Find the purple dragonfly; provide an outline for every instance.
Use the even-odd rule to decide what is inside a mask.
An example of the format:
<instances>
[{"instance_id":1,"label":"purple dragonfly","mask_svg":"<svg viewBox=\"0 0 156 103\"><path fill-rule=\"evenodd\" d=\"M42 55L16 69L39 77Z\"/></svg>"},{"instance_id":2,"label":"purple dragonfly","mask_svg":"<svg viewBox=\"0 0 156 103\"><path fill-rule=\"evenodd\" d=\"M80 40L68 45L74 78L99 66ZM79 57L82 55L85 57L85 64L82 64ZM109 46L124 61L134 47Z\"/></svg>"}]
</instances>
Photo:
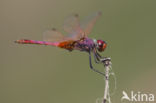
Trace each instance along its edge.
<instances>
[{"instance_id":1,"label":"purple dragonfly","mask_svg":"<svg viewBox=\"0 0 156 103\"><path fill-rule=\"evenodd\" d=\"M68 33L70 35L66 36L62 35L62 33L61 33L55 29L54 28L50 30L44 32L43 35L43 41L39 41L26 39L17 40L14 42L21 44L33 44L44 45L48 45L57 47L65 49L71 51L75 50L84 51L88 53L89 53L89 61L90 67L92 70L101 74L103 75L105 74L101 72L96 69L92 66L91 53L93 53L94 59L96 63L100 63L101 58L102 58L99 52L103 52L105 49L107 45L105 41L101 40L92 39L88 38L88 36L90 33L93 27L97 20L101 15L101 12L96 12L96 13L90 16L85 22L81 23L79 21L79 17L77 14L73 15L65 20L64 27L64 31ZM107 59L108 58L104 59L107 60Z\"/></svg>"}]
</instances>

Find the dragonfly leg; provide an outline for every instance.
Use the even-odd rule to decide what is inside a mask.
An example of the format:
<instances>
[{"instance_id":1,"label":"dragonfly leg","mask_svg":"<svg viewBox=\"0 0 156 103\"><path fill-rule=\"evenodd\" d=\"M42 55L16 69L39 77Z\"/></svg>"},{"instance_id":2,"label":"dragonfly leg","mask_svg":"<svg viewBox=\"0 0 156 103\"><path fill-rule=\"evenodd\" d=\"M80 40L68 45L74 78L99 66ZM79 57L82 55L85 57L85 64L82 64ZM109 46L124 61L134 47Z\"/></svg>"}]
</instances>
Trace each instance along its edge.
<instances>
[{"instance_id":1,"label":"dragonfly leg","mask_svg":"<svg viewBox=\"0 0 156 103\"><path fill-rule=\"evenodd\" d=\"M100 60L94 52L93 53L95 63L99 64L100 62Z\"/></svg>"},{"instance_id":2,"label":"dragonfly leg","mask_svg":"<svg viewBox=\"0 0 156 103\"><path fill-rule=\"evenodd\" d=\"M99 58L103 58L102 57L96 50L96 54Z\"/></svg>"},{"instance_id":3,"label":"dragonfly leg","mask_svg":"<svg viewBox=\"0 0 156 103\"><path fill-rule=\"evenodd\" d=\"M96 49L93 50L94 59L95 63L99 64L100 63L101 63L102 56L98 53Z\"/></svg>"},{"instance_id":4,"label":"dragonfly leg","mask_svg":"<svg viewBox=\"0 0 156 103\"><path fill-rule=\"evenodd\" d=\"M93 52L94 58L96 63L104 63L111 60L109 57L102 57L95 49Z\"/></svg>"},{"instance_id":5,"label":"dragonfly leg","mask_svg":"<svg viewBox=\"0 0 156 103\"><path fill-rule=\"evenodd\" d=\"M89 54L89 62L91 70L92 70L104 76L105 76L105 74L99 71L92 66L91 55L90 51Z\"/></svg>"}]
</instances>

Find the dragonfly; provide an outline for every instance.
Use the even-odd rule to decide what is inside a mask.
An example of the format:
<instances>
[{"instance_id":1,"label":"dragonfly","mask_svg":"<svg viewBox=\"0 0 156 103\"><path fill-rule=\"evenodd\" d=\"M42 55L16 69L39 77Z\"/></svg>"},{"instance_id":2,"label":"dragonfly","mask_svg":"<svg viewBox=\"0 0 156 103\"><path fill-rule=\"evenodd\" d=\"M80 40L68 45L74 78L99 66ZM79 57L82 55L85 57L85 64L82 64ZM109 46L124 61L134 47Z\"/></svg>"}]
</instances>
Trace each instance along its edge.
<instances>
[{"instance_id":1,"label":"dragonfly","mask_svg":"<svg viewBox=\"0 0 156 103\"><path fill-rule=\"evenodd\" d=\"M100 52L102 52L106 49L107 45L107 43L103 40L98 40L89 38L88 36L93 28L96 22L102 14L101 12L96 12L85 19L84 22L80 22L79 17L79 15L77 14L72 15L65 20L64 23L63 28L65 32L67 32L68 35L64 35L56 29L54 28L50 30L45 31L43 34L43 41L32 40L28 39L24 39L16 40L15 43L24 44L32 44L43 45L47 45L62 48L70 51L77 50L81 51L86 52L89 54L89 62L90 68L94 71L103 75L105 75L105 74L94 68L92 64L92 55L93 55L95 63L100 63L100 61L102 57L100 54ZM107 58L104 59L107 60Z\"/></svg>"}]
</instances>

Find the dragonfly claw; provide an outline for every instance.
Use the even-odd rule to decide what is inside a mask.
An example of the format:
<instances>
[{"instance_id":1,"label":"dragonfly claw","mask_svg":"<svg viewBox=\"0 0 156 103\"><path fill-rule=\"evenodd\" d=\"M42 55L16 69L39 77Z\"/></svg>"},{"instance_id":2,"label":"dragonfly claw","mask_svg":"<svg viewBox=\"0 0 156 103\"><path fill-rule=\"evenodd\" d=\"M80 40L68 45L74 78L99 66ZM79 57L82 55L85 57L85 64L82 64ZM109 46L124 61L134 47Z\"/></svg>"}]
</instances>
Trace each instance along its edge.
<instances>
[{"instance_id":1,"label":"dragonfly claw","mask_svg":"<svg viewBox=\"0 0 156 103\"><path fill-rule=\"evenodd\" d=\"M103 57L105 58L101 58L100 61L102 62L107 61L111 61L111 58L107 57Z\"/></svg>"},{"instance_id":2,"label":"dragonfly claw","mask_svg":"<svg viewBox=\"0 0 156 103\"><path fill-rule=\"evenodd\" d=\"M107 66L111 65L111 58L107 57L103 57L105 58L101 58L100 60L103 64L104 63L105 66Z\"/></svg>"}]
</instances>

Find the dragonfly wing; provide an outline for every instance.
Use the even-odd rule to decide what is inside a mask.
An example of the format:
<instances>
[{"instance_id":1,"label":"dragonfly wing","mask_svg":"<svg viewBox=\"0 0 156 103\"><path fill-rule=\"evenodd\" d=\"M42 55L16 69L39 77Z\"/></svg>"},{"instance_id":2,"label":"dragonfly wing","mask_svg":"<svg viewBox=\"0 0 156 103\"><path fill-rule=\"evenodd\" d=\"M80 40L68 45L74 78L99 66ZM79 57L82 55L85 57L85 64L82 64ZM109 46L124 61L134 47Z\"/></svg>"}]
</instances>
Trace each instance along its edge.
<instances>
[{"instance_id":1,"label":"dragonfly wing","mask_svg":"<svg viewBox=\"0 0 156 103\"><path fill-rule=\"evenodd\" d=\"M84 37L87 37L94 25L97 19L100 17L101 13L102 12L98 12L88 18L87 19L86 21L81 24L79 22L79 16L76 14L71 16L65 20L64 25L64 31L65 31L70 35L68 36L61 35L63 34L59 32L55 29L49 30L44 32L43 35L43 39L44 41L57 42L65 41L70 40L78 40Z\"/></svg>"},{"instance_id":2,"label":"dragonfly wing","mask_svg":"<svg viewBox=\"0 0 156 103\"><path fill-rule=\"evenodd\" d=\"M67 39L64 35L61 34L63 33L61 33L55 29L51 29L53 30L48 30L43 33L43 39L44 41L55 42L59 42L64 40Z\"/></svg>"},{"instance_id":3,"label":"dragonfly wing","mask_svg":"<svg viewBox=\"0 0 156 103\"><path fill-rule=\"evenodd\" d=\"M64 27L63 25L64 31L65 31L70 34L71 34L76 31L77 31L77 28L78 30L80 26L79 21L79 15L77 14L76 14L69 16L64 22Z\"/></svg>"},{"instance_id":4,"label":"dragonfly wing","mask_svg":"<svg viewBox=\"0 0 156 103\"><path fill-rule=\"evenodd\" d=\"M83 30L84 32L84 34L87 38L88 35L88 33L89 35L93 27L97 20L102 14L101 12L97 12L93 14L88 17L82 22L80 26Z\"/></svg>"},{"instance_id":5,"label":"dragonfly wing","mask_svg":"<svg viewBox=\"0 0 156 103\"><path fill-rule=\"evenodd\" d=\"M64 22L64 26L63 27L65 32L69 33L69 37L70 37L75 40L77 40L81 38L84 33L80 26L79 17L79 15L77 14L75 14L67 18Z\"/></svg>"}]
</instances>

